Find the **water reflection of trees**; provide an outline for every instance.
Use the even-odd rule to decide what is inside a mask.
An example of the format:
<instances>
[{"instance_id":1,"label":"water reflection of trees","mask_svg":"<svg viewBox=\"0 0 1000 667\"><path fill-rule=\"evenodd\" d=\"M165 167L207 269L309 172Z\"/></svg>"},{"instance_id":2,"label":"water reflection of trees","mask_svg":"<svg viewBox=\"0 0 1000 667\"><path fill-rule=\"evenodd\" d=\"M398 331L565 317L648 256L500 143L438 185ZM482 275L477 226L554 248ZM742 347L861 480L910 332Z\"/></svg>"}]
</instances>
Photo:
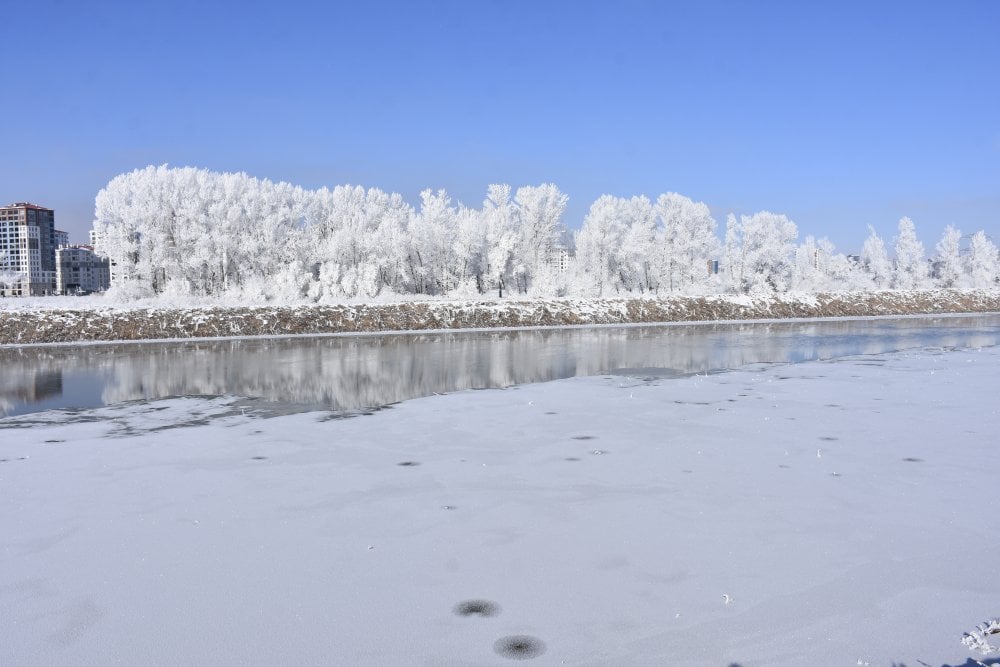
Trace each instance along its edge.
<instances>
[{"instance_id":1,"label":"water reflection of trees","mask_svg":"<svg viewBox=\"0 0 1000 667\"><path fill-rule=\"evenodd\" d=\"M414 397L474 388L502 387L574 376L611 373L645 375L683 375L764 362L789 362L883 352L930 345L959 347L997 344L1000 318L975 317L910 320L751 323L654 327L600 328L284 339L235 340L12 349L0 351L4 379L0 386L0 412L5 399L29 402L46 392L59 391L63 371L91 373L105 403L173 395L230 394L263 398L271 401L346 409L382 405Z\"/></svg>"}]
</instances>

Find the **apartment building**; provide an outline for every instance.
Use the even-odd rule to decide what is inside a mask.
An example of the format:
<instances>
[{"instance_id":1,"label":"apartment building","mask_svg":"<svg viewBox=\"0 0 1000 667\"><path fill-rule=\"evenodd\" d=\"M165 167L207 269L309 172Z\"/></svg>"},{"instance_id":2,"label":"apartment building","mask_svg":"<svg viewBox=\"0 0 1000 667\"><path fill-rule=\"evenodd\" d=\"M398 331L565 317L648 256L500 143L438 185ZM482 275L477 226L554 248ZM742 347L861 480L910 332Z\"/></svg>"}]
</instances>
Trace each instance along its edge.
<instances>
[{"instance_id":1,"label":"apartment building","mask_svg":"<svg viewBox=\"0 0 1000 667\"><path fill-rule=\"evenodd\" d=\"M55 251L61 233L54 227L54 211L31 203L19 202L0 208L0 296L28 296L52 294L56 291Z\"/></svg>"},{"instance_id":2,"label":"apartment building","mask_svg":"<svg viewBox=\"0 0 1000 667\"><path fill-rule=\"evenodd\" d=\"M110 284L110 269L108 259L97 256L92 246L82 245L67 245L56 249L56 282L58 294L82 294L106 290Z\"/></svg>"},{"instance_id":3,"label":"apartment building","mask_svg":"<svg viewBox=\"0 0 1000 667\"><path fill-rule=\"evenodd\" d=\"M551 247L546 254L546 265L555 272L561 274L565 274L568 270L572 258L566 246L560 244Z\"/></svg>"}]
</instances>

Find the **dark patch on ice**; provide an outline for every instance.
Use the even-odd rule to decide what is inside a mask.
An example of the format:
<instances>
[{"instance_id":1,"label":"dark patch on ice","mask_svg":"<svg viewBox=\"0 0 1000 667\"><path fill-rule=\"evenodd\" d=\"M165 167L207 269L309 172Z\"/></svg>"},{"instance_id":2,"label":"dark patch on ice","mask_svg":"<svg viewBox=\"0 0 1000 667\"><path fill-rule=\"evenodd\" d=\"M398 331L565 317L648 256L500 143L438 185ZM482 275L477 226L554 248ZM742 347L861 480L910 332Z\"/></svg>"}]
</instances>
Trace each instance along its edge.
<instances>
[{"instance_id":1,"label":"dark patch on ice","mask_svg":"<svg viewBox=\"0 0 1000 667\"><path fill-rule=\"evenodd\" d=\"M496 603L488 600L480 599L472 599L459 602L454 606L453 610L456 615L463 616L471 616L490 617L497 616L501 610L500 606Z\"/></svg>"},{"instance_id":2,"label":"dark patch on ice","mask_svg":"<svg viewBox=\"0 0 1000 667\"><path fill-rule=\"evenodd\" d=\"M596 436L588 435L582 435L578 436L572 436L572 439L577 440L591 440L596 439Z\"/></svg>"},{"instance_id":3,"label":"dark patch on ice","mask_svg":"<svg viewBox=\"0 0 1000 667\"><path fill-rule=\"evenodd\" d=\"M397 466L406 467L413 467L418 466L421 464L419 462L415 461L403 461L398 463L397 462Z\"/></svg>"},{"instance_id":4,"label":"dark patch on ice","mask_svg":"<svg viewBox=\"0 0 1000 667\"><path fill-rule=\"evenodd\" d=\"M98 623L102 617L106 616L108 612L99 606L90 598L81 598L67 607L59 610L62 621L62 626L46 638L57 646L64 648L71 646L90 628Z\"/></svg>"},{"instance_id":5,"label":"dark patch on ice","mask_svg":"<svg viewBox=\"0 0 1000 667\"><path fill-rule=\"evenodd\" d=\"M838 437L830 436L820 436L819 439L823 441L836 441L840 439Z\"/></svg>"},{"instance_id":6,"label":"dark patch on ice","mask_svg":"<svg viewBox=\"0 0 1000 667\"><path fill-rule=\"evenodd\" d=\"M832 404L825 404L824 407L833 408L838 408L842 407L842 406L838 404L834 404L830 403Z\"/></svg>"},{"instance_id":7,"label":"dark patch on ice","mask_svg":"<svg viewBox=\"0 0 1000 667\"><path fill-rule=\"evenodd\" d=\"M43 443L62 443L66 441L62 439L48 439L43 441L45 442Z\"/></svg>"},{"instance_id":8,"label":"dark patch on ice","mask_svg":"<svg viewBox=\"0 0 1000 667\"><path fill-rule=\"evenodd\" d=\"M269 458L265 456L254 456L250 458L253 460L266 460Z\"/></svg>"},{"instance_id":9,"label":"dark patch on ice","mask_svg":"<svg viewBox=\"0 0 1000 667\"><path fill-rule=\"evenodd\" d=\"M392 409L395 403L378 406L372 406L355 409L335 410L328 411L325 415L319 418L318 421L323 422L355 418L359 416L371 416L379 412Z\"/></svg>"},{"instance_id":10,"label":"dark patch on ice","mask_svg":"<svg viewBox=\"0 0 1000 667\"><path fill-rule=\"evenodd\" d=\"M352 413L348 413L331 411L316 420L321 423L340 420L355 418L357 415Z\"/></svg>"},{"instance_id":11,"label":"dark patch on ice","mask_svg":"<svg viewBox=\"0 0 1000 667\"><path fill-rule=\"evenodd\" d=\"M567 457L563 460L567 461L574 462L580 461L581 459L577 457Z\"/></svg>"},{"instance_id":12,"label":"dark patch on ice","mask_svg":"<svg viewBox=\"0 0 1000 667\"><path fill-rule=\"evenodd\" d=\"M732 398L726 400L729 402L737 402L737 400Z\"/></svg>"},{"instance_id":13,"label":"dark patch on ice","mask_svg":"<svg viewBox=\"0 0 1000 667\"><path fill-rule=\"evenodd\" d=\"M924 460L920 458L911 457L907 457L902 459L902 461L907 462L924 462Z\"/></svg>"},{"instance_id":14,"label":"dark patch on ice","mask_svg":"<svg viewBox=\"0 0 1000 667\"><path fill-rule=\"evenodd\" d=\"M253 433L251 434L260 434L264 431L260 430L256 430L251 432Z\"/></svg>"},{"instance_id":15,"label":"dark patch on ice","mask_svg":"<svg viewBox=\"0 0 1000 667\"><path fill-rule=\"evenodd\" d=\"M532 659L543 654L546 648L544 643L539 639L525 635L512 635L497 640L494 645L495 652L505 658L520 660Z\"/></svg>"},{"instance_id":16,"label":"dark patch on ice","mask_svg":"<svg viewBox=\"0 0 1000 667\"><path fill-rule=\"evenodd\" d=\"M554 415L558 414L558 412L552 411L548 411L543 414L550 415Z\"/></svg>"}]
</instances>

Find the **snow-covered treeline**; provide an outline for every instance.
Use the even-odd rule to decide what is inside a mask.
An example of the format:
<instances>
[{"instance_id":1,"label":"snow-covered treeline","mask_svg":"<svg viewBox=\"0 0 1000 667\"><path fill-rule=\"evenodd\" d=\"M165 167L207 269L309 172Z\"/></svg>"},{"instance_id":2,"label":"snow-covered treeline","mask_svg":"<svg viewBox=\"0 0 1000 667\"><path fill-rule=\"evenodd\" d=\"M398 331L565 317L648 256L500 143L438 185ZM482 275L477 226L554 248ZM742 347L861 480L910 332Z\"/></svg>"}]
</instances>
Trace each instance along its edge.
<instances>
[{"instance_id":1,"label":"snow-covered treeline","mask_svg":"<svg viewBox=\"0 0 1000 667\"><path fill-rule=\"evenodd\" d=\"M325 301L375 298L385 294L571 296L618 296L648 294L688 294L895 289L930 287L988 287L997 284L1000 264L997 247L980 231L962 248L962 233L949 227L929 259L908 217L901 219L891 258L885 242L872 229L859 257L837 253L830 241L809 237L799 243L797 226L785 216L768 212L728 217L723 241L708 207L676 193L661 194L654 202L643 195L627 199L604 195L592 204L579 232L569 234L563 220L568 197L554 185L524 186L490 185L480 209L456 204L444 190L422 192L418 210L397 194L350 185L310 190L235 173L153 166L115 177L97 196L94 226L99 251L112 259L113 283L120 296L245 294L249 298Z\"/></svg>"}]
</instances>

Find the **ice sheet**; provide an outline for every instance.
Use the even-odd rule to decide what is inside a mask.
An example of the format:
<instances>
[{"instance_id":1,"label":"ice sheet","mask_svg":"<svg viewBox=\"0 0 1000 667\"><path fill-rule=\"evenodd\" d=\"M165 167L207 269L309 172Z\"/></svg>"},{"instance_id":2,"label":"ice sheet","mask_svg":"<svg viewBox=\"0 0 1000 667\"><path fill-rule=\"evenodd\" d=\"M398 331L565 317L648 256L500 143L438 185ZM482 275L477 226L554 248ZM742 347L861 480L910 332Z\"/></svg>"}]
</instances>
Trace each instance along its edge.
<instances>
[{"instance_id":1,"label":"ice sheet","mask_svg":"<svg viewBox=\"0 0 1000 667\"><path fill-rule=\"evenodd\" d=\"M409 401L372 415L330 420L319 412L260 419L228 399L179 398L91 411L92 420L61 424L58 412L0 421L0 664L501 664L509 661L494 645L505 636L524 635L540 640L536 664L805 665L963 664L970 655L961 634L1000 614L998 454L1000 350L962 351L933 350L789 365L760 365L736 372L680 379L578 378L502 390L472 391ZM457 613L468 599L494 602L496 614Z\"/></svg>"}]
</instances>

